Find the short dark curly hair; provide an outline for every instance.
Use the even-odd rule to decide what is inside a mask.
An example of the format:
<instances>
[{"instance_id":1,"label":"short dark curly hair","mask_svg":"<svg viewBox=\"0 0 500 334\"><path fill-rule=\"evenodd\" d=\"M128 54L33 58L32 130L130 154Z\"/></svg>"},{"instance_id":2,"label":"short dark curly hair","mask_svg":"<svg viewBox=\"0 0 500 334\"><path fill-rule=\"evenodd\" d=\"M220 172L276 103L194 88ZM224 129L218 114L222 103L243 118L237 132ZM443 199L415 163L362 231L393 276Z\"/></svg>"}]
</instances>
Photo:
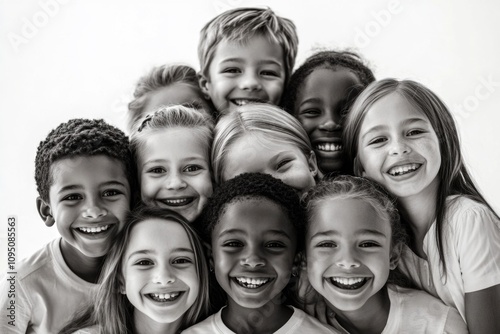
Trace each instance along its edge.
<instances>
[{"instance_id":1,"label":"short dark curly hair","mask_svg":"<svg viewBox=\"0 0 500 334\"><path fill-rule=\"evenodd\" d=\"M79 156L88 156L103 155L114 159L118 161L122 164L131 189L132 194L135 188L135 168L129 148L129 141L127 136L119 129L108 124L102 119L97 120L93 119L72 119L67 122L61 124L50 132L46 138L39 144L35 160L35 178L38 192L41 198L48 203L49 201L49 191L53 181L51 170L52 163L65 158L73 158Z\"/></svg>"},{"instance_id":2,"label":"short dark curly hair","mask_svg":"<svg viewBox=\"0 0 500 334\"><path fill-rule=\"evenodd\" d=\"M211 243L211 234L221 218L224 214L229 204L248 199L267 199L281 207L283 211L297 232L297 252L303 249L302 233L305 223L305 210L301 207L299 196L294 189L268 174L256 173L244 173L224 182L217 188L208 202L202 214L195 224L200 234L205 241Z\"/></svg>"},{"instance_id":3,"label":"short dark curly hair","mask_svg":"<svg viewBox=\"0 0 500 334\"><path fill-rule=\"evenodd\" d=\"M320 51L309 57L292 75L284 94L282 101L282 107L291 114L295 115L294 111L296 102L296 98L303 86L307 77L316 69L321 68L331 69L335 71L344 68L351 71L358 77L361 82L362 89L366 88L371 82L375 81L375 77L372 71L364 63L360 56L353 52L347 51L336 51L330 50L328 51ZM358 96L349 97L353 100Z\"/></svg>"}]
</instances>

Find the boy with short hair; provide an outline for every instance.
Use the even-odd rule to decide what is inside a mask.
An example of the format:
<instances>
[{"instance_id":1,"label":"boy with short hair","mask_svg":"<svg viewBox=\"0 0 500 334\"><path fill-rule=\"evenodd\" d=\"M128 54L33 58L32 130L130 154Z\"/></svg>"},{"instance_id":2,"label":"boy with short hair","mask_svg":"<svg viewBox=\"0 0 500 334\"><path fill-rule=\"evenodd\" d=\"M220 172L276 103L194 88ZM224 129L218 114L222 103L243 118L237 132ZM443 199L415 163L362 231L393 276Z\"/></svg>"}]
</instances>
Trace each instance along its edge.
<instances>
[{"instance_id":1,"label":"boy with short hair","mask_svg":"<svg viewBox=\"0 0 500 334\"><path fill-rule=\"evenodd\" d=\"M271 9L249 8L238 8L224 12L208 22L201 31L198 52L201 70L199 76L200 87L206 96L210 98L218 112L228 109L232 110L238 106L253 102L264 102L279 105L283 91L293 69L298 46L298 39L295 26L291 20L277 16Z\"/></svg>"},{"instance_id":2,"label":"boy with short hair","mask_svg":"<svg viewBox=\"0 0 500 334\"><path fill-rule=\"evenodd\" d=\"M128 139L122 131L100 120L74 119L60 125L49 133L46 139L40 143L37 152L35 177L39 194L36 200L38 212L47 226L56 225L61 236L18 264L16 294L17 309L15 326L2 322L2 332L31 333L57 333L77 310L89 300L92 292L97 288L97 282L104 259L117 233L122 229L126 215L131 206L134 166L128 145ZM9 303L4 292L0 298L0 305L4 311ZM6 282L2 280L2 292Z\"/></svg>"}]
</instances>

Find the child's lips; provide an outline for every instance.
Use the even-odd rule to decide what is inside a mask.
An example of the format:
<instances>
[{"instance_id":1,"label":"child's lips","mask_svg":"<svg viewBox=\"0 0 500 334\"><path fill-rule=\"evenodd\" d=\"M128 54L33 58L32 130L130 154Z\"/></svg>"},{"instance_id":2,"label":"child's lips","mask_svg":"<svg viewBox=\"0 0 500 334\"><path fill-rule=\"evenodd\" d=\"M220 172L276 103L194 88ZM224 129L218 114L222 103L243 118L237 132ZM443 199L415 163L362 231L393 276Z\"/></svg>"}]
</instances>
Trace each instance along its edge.
<instances>
[{"instance_id":1,"label":"child's lips","mask_svg":"<svg viewBox=\"0 0 500 334\"><path fill-rule=\"evenodd\" d=\"M180 207L188 205L192 203L195 199L195 197L179 197L177 198L170 198L156 199L156 201L157 201L171 207Z\"/></svg>"},{"instance_id":2,"label":"child's lips","mask_svg":"<svg viewBox=\"0 0 500 334\"><path fill-rule=\"evenodd\" d=\"M417 163L407 163L403 164L399 164L392 167L386 172L392 176L400 176L414 172L419 169L422 165L423 164Z\"/></svg>"},{"instance_id":3,"label":"child's lips","mask_svg":"<svg viewBox=\"0 0 500 334\"><path fill-rule=\"evenodd\" d=\"M151 293L147 294L148 297L156 302L164 303L168 302L172 302L178 299L184 292L185 291L175 291L177 292L161 293Z\"/></svg>"},{"instance_id":4,"label":"child's lips","mask_svg":"<svg viewBox=\"0 0 500 334\"><path fill-rule=\"evenodd\" d=\"M263 99L257 98L233 98L235 99L230 99L230 102L238 106L242 106L246 105L250 103L265 103L268 101Z\"/></svg>"},{"instance_id":5,"label":"child's lips","mask_svg":"<svg viewBox=\"0 0 500 334\"><path fill-rule=\"evenodd\" d=\"M371 278L367 277L348 277L350 278L342 277L330 277L326 279L333 285L338 288L348 290L355 290L360 288L366 284L366 282Z\"/></svg>"}]
</instances>

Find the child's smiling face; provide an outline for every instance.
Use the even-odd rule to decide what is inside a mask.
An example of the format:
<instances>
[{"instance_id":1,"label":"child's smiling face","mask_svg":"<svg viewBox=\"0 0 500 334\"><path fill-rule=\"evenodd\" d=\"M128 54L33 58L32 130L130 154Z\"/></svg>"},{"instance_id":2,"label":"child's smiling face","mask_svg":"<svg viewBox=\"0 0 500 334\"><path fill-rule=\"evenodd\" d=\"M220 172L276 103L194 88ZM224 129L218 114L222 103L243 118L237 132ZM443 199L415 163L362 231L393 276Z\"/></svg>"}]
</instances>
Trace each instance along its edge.
<instances>
[{"instance_id":1,"label":"child's smiling face","mask_svg":"<svg viewBox=\"0 0 500 334\"><path fill-rule=\"evenodd\" d=\"M404 97L397 93L391 93L374 103L367 112L359 130L358 143L358 158L363 170L363 175L381 184L394 195L400 198L426 193L426 191L436 191L439 180L438 174L441 164L441 160L439 140L428 118L421 112L415 109Z\"/></svg>"},{"instance_id":2,"label":"child's smiling face","mask_svg":"<svg viewBox=\"0 0 500 334\"><path fill-rule=\"evenodd\" d=\"M144 202L175 211L191 222L200 214L207 201L208 197L212 194L212 184L207 146L193 130L188 128L177 127L151 133L141 149L138 164L138 170L140 177L141 198Z\"/></svg>"},{"instance_id":3,"label":"child's smiling face","mask_svg":"<svg viewBox=\"0 0 500 334\"><path fill-rule=\"evenodd\" d=\"M280 206L266 199L243 199L235 200L227 205L212 233L212 253L216 278L219 284L229 296L229 304L234 303L246 308L257 308L265 305L281 293L289 281L292 270L297 244L297 236L294 227Z\"/></svg>"},{"instance_id":4,"label":"child's smiling face","mask_svg":"<svg viewBox=\"0 0 500 334\"><path fill-rule=\"evenodd\" d=\"M271 175L276 178L281 180L301 193L305 192L315 185L315 181L314 176L317 169L313 153L308 157L296 146L291 143L273 142L265 136L258 134L247 134L235 141L231 146L227 153L227 164L224 169L222 177L224 181L246 172L259 172Z\"/></svg>"},{"instance_id":5,"label":"child's smiling face","mask_svg":"<svg viewBox=\"0 0 500 334\"><path fill-rule=\"evenodd\" d=\"M219 43L207 71L207 77L200 78L200 85L205 93L210 96L214 106L219 111L227 109L231 110L250 102L265 102L277 105L280 101L284 89L285 79L285 71L283 50L278 44L272 43L263 36L256 36L243 43L224 41Z\"/></svg>"},{"instance_id":6,"label":"child's smiling face","mask_svg":"<svg viewBox=\"0 0 500 334\"><path fill-rule=\"evenodd\" d=\"M134 226L131 231L130 239L122 259L122 269L124 284L121 288L131 303L135 307L134 318L135 323L145 320L151 319L159 323L171 323L182 318L183 314L192 306L198 296L199 288L199 280L196 268L194 252L186 232L182 226L175 222L156 218L152 218L143 221Z\"/></svg>"},{"instance_id":7,"label":"child's smiling face","mask_svg":"<svg viewBox=\"0 0 500 334\"><path fill-rule=\"evenodd\" d=\"M294 113L306 131L309 137L318 161L318 166L323 173L334 172L341 170L343 163L343 155L342 130L341 117L353 96L359 91L360 80L354 73L346 69L335 70L324 68L318 68L311 73L306 79L302 87L297 95Z\"/></svg>"},{"instance_id":8,"label":"child's smiling face","mask_svg":"<svg viewBox=\"0 0 500 334\"><path fill-rule=\"evenodd\" d=\"M387 281L390 269L394 269L395 261L391 263L391 227L389 221L382 219L370 204L360 199L343 199L327 198L317 204L313 220L310 222L306 237L307 269L309 281L316 291L326 298L330 305L337 310L346 311L360 310L363 306L374 307L380 299L380 291Z\"/></svg>"},{"instance_id":9,"label":"child's smiling face","mask_svg":"<svg viewBox=\"0 0 500 334\"><path fill-rule=\"evenodd\" d=\"M107 254L115 235L122 229L126 215L129 210L130 202L130 187L122 164L116 160L103 155L69 158L58 160L51 166L52 182L49 193L50 205L50 214L54 218L57 228L63 239L62 246L63 252L69 246L79 252L72 251L71 254L79 254L85 257L101 257Z\"/></svg>"}]
</instances>

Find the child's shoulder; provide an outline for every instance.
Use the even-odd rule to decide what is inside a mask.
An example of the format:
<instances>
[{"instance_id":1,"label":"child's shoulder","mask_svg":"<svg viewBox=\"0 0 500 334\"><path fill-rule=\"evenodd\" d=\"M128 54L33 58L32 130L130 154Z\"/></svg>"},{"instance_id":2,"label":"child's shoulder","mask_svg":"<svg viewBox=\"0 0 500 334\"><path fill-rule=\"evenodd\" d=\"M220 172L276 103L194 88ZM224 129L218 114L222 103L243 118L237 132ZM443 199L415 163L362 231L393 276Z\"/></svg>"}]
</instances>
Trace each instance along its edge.
<instances>
[{"instance_id":1,"label":"child's shoulder","mask_svg":"<svg viewBox=\"0 0 500 334\"><path fill-rule=\"evenodd\" d=\"M455 195L447 197L446 219L451 228L461 228L463 222L468 222L465 225L473 226L473 222L483 225L489 221L492 222L500 228L500 222L492 210L482 203L463 195Z\"/></svg>"},{"instance_id":2,"label":"child's shoulder","mask_svg":"<svg viewBox=\"0 0 500 334\"><path fill-rule=\"evenodd\" d=\"M21 260L17 265L17 270L18 280L22 281L23 280L28 277L35 274L36 275L40 270L44 270L47 266L51 266L56 257L58 252L60 253L59 248L59 244L61 239L60 237L53 240L31 255Z\"/></svg>"},{"instance_id":3,"label":"child's shoulder","mask_svg":"<svg viewBox=\"0 0 500 334\"><path fill-rule=\"evenodd\" d=\"M294 312L292 316L283 327L274 333L276 334L309 333L340 333L339 331L332 327L322 323L317 319L307 314L303 311L290 305Z\"/></svg>"},{"instance_id":4,"label":"child's shoulder","mask_svg":"<svg viewBox=\"0 0 500 334\"><path fill-rule=\"evenodd\" d=\"M188 328L181 333L184 334L196 334L213 333L217 333L226 334L224 333L232 334L233 332L231 331L223 324L221 316L222 309L216 313L209 316L202 321Z\"/></svg>"},{"instance_id":5,"label":"child's shoulder","mask_svg":"<svg viewBox=\"0 0 500 334\"><path fill-rule=\"evenodd\" d=\"M424 291L400 287L392 284L388 284L387 288L391 302L391 308L389 317L384 334L389 327L394 329L400 325L404 324L404 328L410 332L421 333L443 333L448 332L451 328L453 333L466 333L467 329L466 325L459 313L455 308L447 305L442 301Z\"/></svg>"}]
</instances>

